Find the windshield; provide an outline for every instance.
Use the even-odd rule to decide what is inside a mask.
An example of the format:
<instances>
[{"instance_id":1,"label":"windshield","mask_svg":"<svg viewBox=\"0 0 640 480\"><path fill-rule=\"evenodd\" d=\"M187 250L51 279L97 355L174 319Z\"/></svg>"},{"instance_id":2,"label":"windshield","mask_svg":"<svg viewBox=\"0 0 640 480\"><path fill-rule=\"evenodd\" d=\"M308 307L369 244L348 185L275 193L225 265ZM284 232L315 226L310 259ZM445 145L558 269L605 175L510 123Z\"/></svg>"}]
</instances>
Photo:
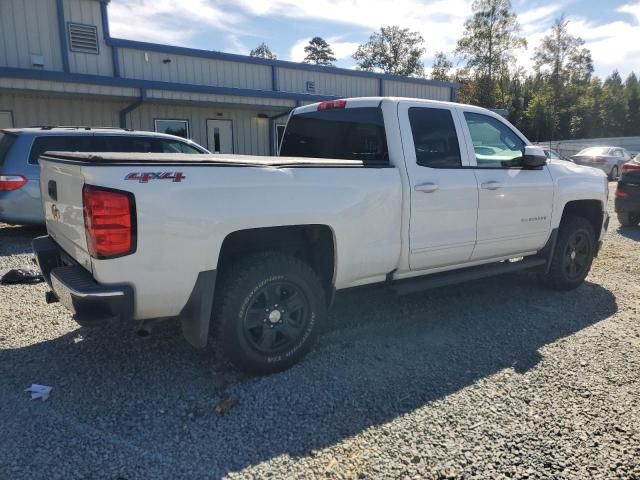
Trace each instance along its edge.
<instances>
[{"instance_id":1,"label":"windshield","mask_svg":"<svg viewBox=\"0 0 640 480\"><path fill-rule=\"evenodd\" d=\"M610 151L610 148L606 147L591 147L583 150L578 153L578 155L587 156L608 155Z\"/></svg>"},{"instance_id":2,"label":"windshield","mask_svg":"<svg viewBox=\"0 0 640 480\"><path fill-rule=\"evenodd\" d=\"M388 163L388 152L384 124L381 110L377 108L358 108L335 109L298 114L291 117L286 128L280 151L280 157L300 157L357 160L361 160L366 163Z\"/></svg>"}]
</instances>

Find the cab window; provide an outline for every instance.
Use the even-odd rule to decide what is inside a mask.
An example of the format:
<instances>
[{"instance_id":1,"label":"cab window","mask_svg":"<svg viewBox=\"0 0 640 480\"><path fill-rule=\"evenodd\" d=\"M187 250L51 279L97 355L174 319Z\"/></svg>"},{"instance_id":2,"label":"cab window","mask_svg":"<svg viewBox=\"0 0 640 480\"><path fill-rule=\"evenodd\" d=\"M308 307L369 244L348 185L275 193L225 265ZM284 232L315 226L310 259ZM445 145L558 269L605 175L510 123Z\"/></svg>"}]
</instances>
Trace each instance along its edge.
<instances>
[{"instance_id":1,"label":"cab window","mask_svg":"<svg viewBox=\"0 0 640 480\"><path fill-rule=\"evenodd\" d=\"M524 143L512 130L503 123L495 118L481 114L469 112L465 112L464 116L471 136L478 168L521 168L523 159Z\"/></svg>"},{"instance_id":2,"label":"cab window","mask_svg":"<svg viewBox=\"0 0 640 480\"><path fill-rule=\"evenodd\" d=\"M409 109L409 116L416 156L416 164L431 168L461 168L461 158L457 134L451 112L445 109L413 107Z\"/></svg>"}]
</instances>

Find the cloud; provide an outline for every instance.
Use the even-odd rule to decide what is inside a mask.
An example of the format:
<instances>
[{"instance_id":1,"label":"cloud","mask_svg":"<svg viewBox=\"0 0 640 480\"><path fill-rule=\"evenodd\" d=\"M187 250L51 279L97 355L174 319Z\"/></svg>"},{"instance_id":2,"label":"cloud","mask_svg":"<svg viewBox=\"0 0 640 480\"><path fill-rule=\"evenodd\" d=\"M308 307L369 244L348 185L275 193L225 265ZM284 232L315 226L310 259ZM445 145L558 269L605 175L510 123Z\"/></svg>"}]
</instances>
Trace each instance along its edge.
<instances>
[{"instance_id":1,"label":"cloud","mask_svg":"<svg viewBox=\"0 0 640 480\"><path fill-rule=\"evenodd\" d=\"M252 15L263 16L278 16L296 19L348 24L365 28L370 32L387 25L401 25L421 33L429 51L450 50L455 43L466 19L471 11L472 0L397 0L391 3L387 0L317 0L313 2L302 2L298 0L237 0L235 3Z\"/></svg>"},{"instance_id":2,"label":"cloud","mask_svg":"<svg viewBox=\"0 0 640 480\"><path fill-rule=\"evenodd\" d=\"M359 46L359 42L347 42L339 40L343 37L329 37L325 39L330 45L337 60L350 59L353 54ZM290 49L289 56L289 60L297 62L302 62L306 56L304 49L311 39L311 37L306 37L308 38L301 39L295 42Z\"/></svg>"},{"instance_id":3,"label":"cloud","mask_svg":"<svg viewBox=\"0 0 640 480\"><path fill-rule=\"evenodd\" d=\"M207 0L191 0L178 2L171 0L129 0L110 3L109 10L110 29L113 36L146 41L175 44L188 44L189 40L194 36L199 28L206 27L229 33L242 34L240 26L244 20L243 16L222 9L215 4Z\"/></svg>"}]
</instances>

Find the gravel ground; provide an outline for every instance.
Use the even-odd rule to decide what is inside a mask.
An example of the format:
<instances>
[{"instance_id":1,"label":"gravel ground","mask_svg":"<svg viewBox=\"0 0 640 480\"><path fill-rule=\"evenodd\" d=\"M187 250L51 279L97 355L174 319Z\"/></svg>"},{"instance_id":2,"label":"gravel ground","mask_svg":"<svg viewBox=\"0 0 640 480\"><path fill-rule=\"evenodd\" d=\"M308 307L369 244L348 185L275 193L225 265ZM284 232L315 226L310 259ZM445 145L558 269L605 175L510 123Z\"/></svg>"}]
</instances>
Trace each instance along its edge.
<instances>
[{"instance_id":1,"label":"gravel ground","mask_svg":"<svg viewBox=\"0 0 640 480\"><path fill-rule=\"evenodd\" d=\"M314 351L300 364L286 372L261 379L232 372L215 362L215 352L191 350L173 323L164 324L150 337L140 339L123 326L96 330L80 329L61 306L44 304L44 285L0 287L0 478L238 478L640 478L640 229L620 229L614 217L602 252L584 286L569 293L550 292L537 286L527 275L515 275L397 298L386 289L374 288L341 294L326 329ZM0 269L30 264L30 240L39 231L0 225ZM33 382L54 386L49 401L31 401L23 390ZM238 403L221 416L216 411L216 404L232 396Z\"/></svg>"}]
</instances>

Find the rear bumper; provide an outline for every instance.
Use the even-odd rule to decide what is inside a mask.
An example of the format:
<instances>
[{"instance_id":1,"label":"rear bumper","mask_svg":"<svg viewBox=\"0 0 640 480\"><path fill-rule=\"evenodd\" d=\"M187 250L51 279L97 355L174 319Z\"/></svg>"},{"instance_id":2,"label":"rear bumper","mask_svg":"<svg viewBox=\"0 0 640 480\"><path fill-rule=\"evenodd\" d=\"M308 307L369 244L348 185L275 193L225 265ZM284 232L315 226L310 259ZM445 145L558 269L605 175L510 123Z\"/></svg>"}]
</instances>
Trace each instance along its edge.
<instances>
[{"instance_id":1,"label":"rear bumper","mask_svg":"<svg viewBox=\"0 0 640 480\"><path fill-rule=\"evenodd\" d=\"M635 181L635 178L634 181L618 181L617 190L614 204L616 213L631 213L640 212L640 181ZM622 197L617 195L622 194L626 196Z\"/></svg>"},{"instance_id":2,"label":"rear bumper","mask_svg":"<svg viewBox=\"0 0 640 480\"><path fill-rule=\"evenodd\" d=\"M133 288L128 284L106 285L97 283L89 272L71 258L48 236L33 239L33 248L39 268L57 299L72 312L74 320L83 326L96 326L115 321L133 321L134 303L134 295Z\"/></svg>"}]
</instances>

